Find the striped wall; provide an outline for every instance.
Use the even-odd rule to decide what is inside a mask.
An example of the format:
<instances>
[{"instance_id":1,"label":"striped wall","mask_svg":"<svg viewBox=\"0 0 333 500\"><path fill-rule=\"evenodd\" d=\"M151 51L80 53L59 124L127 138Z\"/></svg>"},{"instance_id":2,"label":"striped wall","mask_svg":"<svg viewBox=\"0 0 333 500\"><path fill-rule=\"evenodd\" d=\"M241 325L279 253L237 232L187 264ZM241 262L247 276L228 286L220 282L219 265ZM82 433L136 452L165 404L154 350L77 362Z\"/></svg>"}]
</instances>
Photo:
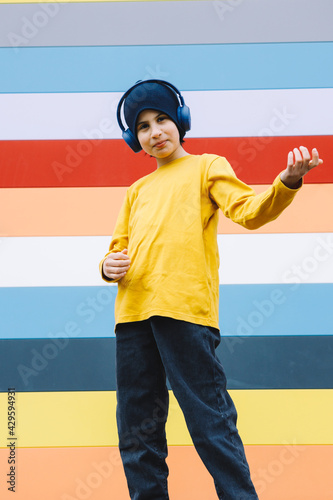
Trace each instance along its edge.
<instances>
[{"instance_id":1,"label":"striped wall","mask_svg":"<svg viewBox=\"0 0 333 500\"><path fill-rule=\"evenodd\" d=\"M288 0L82 1L37 2L0 0L0 498L12 498L10 459L15 456L14 488L17 500L129 499L117 446L115 415L115 344L113 315L116 286L103 283L98 273L98 263L106 251L127 186L156 167L142 152L136 155L123 143L114 113L121 94L140 78L166 78L180 88L191 110L193 126L184 143L187 151L196 155L205 152L226 156L240 178L261 192L285 167L288 150L296 146L317 147L325 164L310 173L292 205L276 221L250 233L221 216L218 231L220 257L220 319L222 342L218 349L239 414L239 426L260 500L333 500L332 466L333 462L333 324L331 311L333 294L333 172L330 159L333 131L332 0ZM169 447L170 495L171 500L215 500L213 483L194 450L179 406L170 392L170 415L167 426ZM8 388L15 388L15 404L10 398L10 411L15 411L15 433L10 436Z\"/></svg>"}]
</instances>

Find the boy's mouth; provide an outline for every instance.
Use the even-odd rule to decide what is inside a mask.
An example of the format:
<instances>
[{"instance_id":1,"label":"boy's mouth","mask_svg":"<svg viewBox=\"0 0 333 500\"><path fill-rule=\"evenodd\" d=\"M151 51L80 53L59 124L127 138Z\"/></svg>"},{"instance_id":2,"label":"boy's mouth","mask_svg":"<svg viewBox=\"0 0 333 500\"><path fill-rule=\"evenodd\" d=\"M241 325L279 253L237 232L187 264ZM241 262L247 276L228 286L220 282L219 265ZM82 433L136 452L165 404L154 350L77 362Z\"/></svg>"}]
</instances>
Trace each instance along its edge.
<instances>
[{"instance_id":1,"label":"boy's mouth","mask_svg":"<svg viewBox=\"0 0 333 500\"><path fill-rule=\"evenodd\" d=\"M153 145L155 146L152 147L156 147L154 148L160 149L164 147L165 146L167 141L165 140L163 141L161 141Z\"/></svg>"}]
</instances>

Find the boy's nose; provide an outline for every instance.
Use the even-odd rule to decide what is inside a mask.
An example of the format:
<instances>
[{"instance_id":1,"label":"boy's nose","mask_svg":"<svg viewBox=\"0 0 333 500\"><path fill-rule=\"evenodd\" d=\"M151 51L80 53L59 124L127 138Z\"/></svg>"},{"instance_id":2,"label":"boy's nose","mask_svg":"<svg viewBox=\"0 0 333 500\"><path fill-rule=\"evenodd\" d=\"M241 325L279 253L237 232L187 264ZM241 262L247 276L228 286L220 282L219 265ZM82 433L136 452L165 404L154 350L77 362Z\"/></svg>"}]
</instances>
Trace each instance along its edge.
<instances>
[{"instance_id":1,"label":"boy's nose","mask_svg":"<svg viewBox=\"0 0 333 500\"><path fill-rule=\"evenodd\" d=\"M156 124L155 123L152 127L152 136L155 137L160 135L161 133L160 127Z\"/></svg>"}]
</instances>

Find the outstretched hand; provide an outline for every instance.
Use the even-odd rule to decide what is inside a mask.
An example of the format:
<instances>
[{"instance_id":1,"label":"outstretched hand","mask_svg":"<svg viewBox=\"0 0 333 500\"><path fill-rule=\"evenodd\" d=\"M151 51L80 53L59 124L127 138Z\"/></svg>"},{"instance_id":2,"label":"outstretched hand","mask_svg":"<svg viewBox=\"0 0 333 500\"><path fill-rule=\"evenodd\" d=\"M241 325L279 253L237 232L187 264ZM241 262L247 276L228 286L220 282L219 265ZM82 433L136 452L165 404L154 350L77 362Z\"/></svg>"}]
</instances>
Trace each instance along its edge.
<instances>
[{"instance_id":1,"label":"outstretched hand","mask_svg":"<svg viewBox=\"0 0 333 500\"><path fill-rule=\"evenodd\" d=\"M318 151L314 148L312 151L312 159L307 148L303 146L298 147L300 148L294 148L294 150L289 152L288 156L287 167L280 175L281 180L287 187L292 188L296 188L300 186L302 177L307 174L310 170L324 162L320 159Z\"/></svg>"}]
</instances>

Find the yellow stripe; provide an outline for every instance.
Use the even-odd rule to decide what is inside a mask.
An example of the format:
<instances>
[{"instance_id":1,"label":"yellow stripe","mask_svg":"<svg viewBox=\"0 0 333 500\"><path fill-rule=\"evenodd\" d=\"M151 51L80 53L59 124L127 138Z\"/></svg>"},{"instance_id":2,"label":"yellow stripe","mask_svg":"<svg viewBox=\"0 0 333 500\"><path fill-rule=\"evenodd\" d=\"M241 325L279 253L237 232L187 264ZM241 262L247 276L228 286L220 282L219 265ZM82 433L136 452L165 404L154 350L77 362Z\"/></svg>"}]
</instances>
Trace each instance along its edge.
<instances>
[{"instance_id":1,"label":"yellow stripe","mask_svg":"<svg viewBox=\"0 0 333 500\"><path fill-rule=\"evenodd\" d=\"M106 187L92 188L6 188L0 189L0 213L8 213L11 217L4 218L1 222L0 231L2 236L88 236L111 235L126 191L126 187ZM333 197L333 184L305 184L289 208L276 220L253 232L258 233L286 233L333 232L333 219L331 215L331 201ZM221 214L218 230L219 234L245 234L248 230L232 222ZM259 193L265 189L267 185L253 185L254 190Z\"/></svg>"},{"instance_id":2,"label":"yellow stripe","mask_svg":"<svg viewBox=\"0 0 333 500\"><path fill-rule=\"evenodd\" d=\"M54 447L113 446L117 445L117 436L115 416L116 398L115 392L102 392L52 392L20 393L16 394L17 447ZM333 390L240 390L230 391L239 413L239 431L245 444L263 445L268 444L282 445L291 444L333 444ZM182 413L172 393L170 393L170 409L167 428L168 445L192 445ZM4 416L6 412L7 394L3 393L0 396L0 412L2 416L2 428L5 429ZM5 448L7 436L2 432L0 445Z\"/></svg>"}]
</instances>

